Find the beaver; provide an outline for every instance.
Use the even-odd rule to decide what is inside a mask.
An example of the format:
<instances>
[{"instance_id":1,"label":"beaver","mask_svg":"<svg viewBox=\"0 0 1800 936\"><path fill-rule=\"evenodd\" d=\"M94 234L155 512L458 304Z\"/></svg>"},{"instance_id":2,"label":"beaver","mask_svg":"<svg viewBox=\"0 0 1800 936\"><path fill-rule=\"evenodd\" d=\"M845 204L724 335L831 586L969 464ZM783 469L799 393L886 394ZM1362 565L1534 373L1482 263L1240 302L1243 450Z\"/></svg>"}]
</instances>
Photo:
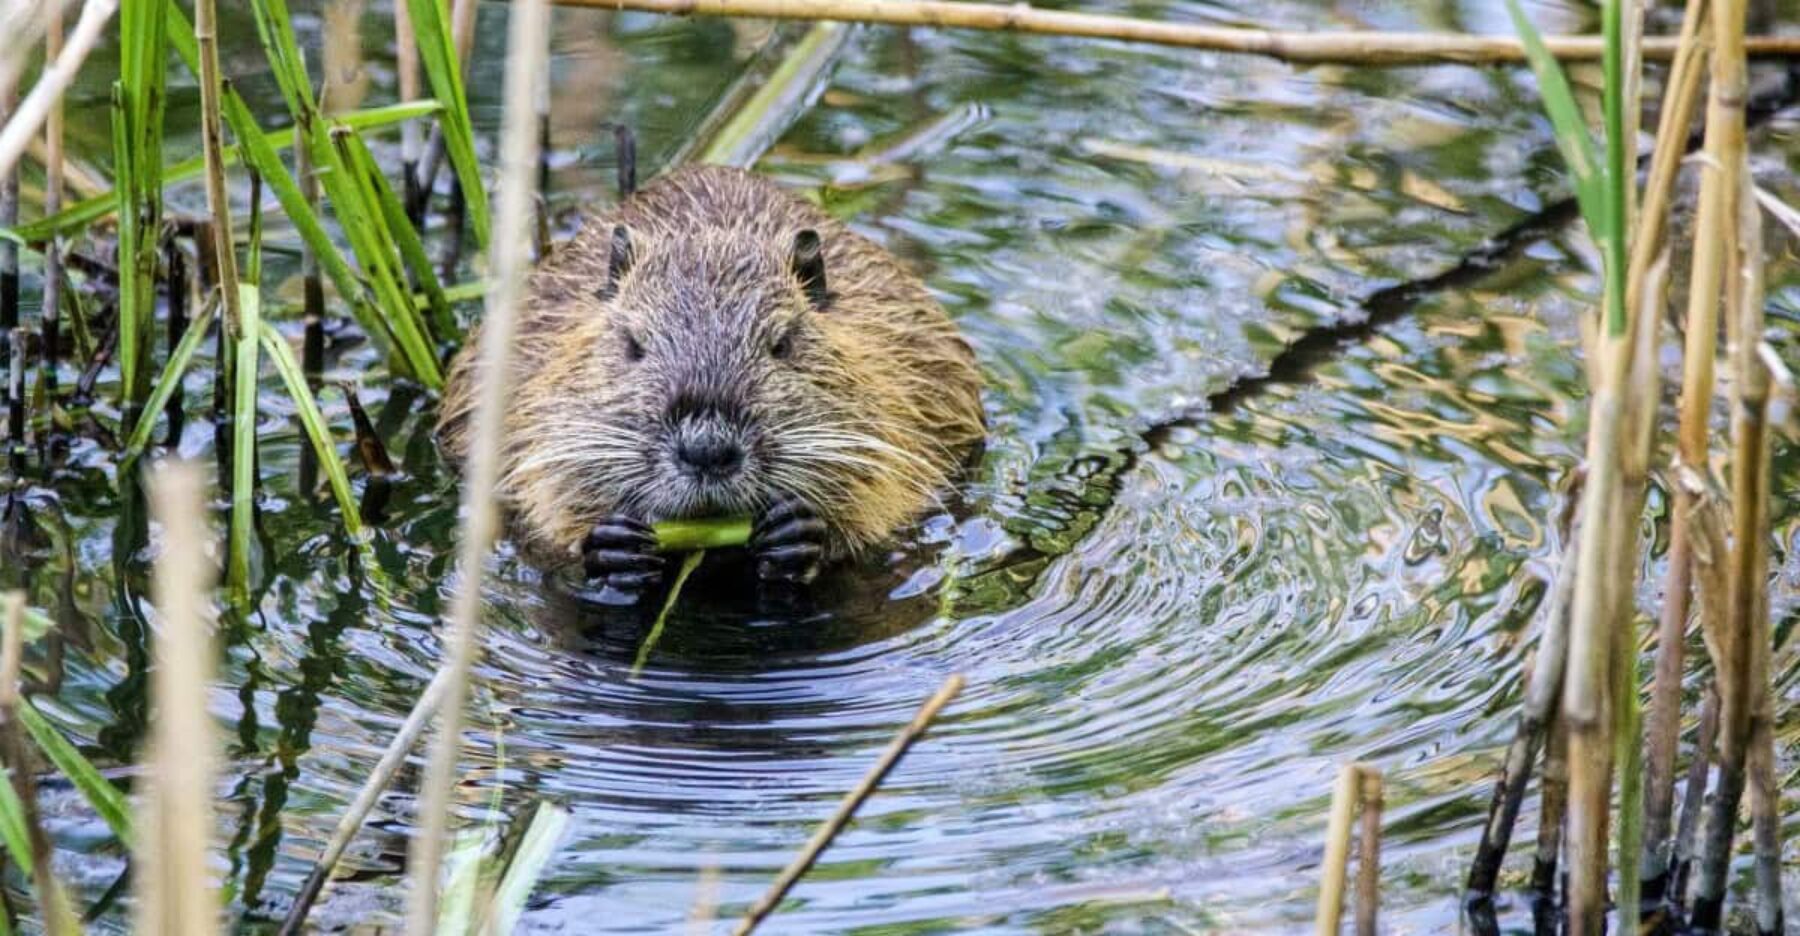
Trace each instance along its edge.
<instances>
[{"instance_id":1,"label":"beaver","mask_svg":"<svg viewBox=\"0 0 1800 936\"><path fill-rule=\"evenodd\" d=\"M791 586L809 584L823 565L866 552L932 505L985 433L980 373L970 347L926 287L887 251L762 176L720 166L673 170L588 221L532 273L518 321L511 402L498 491L516 541L543 562L582 561L589 579L634 596L659 583L666 569L649 524L668 519L745 515L753 518L749 550L759 580ZM439 440L456 462L464 458L479 372L473 335L451 365L438 423Z\"/></svg>"}]
</instances>

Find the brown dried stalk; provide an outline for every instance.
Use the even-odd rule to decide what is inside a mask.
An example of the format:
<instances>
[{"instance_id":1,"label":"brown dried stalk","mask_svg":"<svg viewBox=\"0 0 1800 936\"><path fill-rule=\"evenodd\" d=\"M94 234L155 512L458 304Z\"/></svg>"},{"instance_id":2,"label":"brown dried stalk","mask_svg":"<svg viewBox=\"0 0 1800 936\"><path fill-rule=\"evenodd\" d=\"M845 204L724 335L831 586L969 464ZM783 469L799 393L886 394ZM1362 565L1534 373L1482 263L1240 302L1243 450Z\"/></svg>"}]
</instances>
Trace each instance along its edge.
<instances>
[{"instance_id":1,"label":"brown dried stalk","mask_svg":"<svg viewBox=\"0 0 1800 936\"><path fill-rule=\"evenodd\" d=\"M164 532L164 548L154 567L154 596L159 615L151 691L155 708L146 762L150 768L142 797L144 825L138 840L134 865L137 875L137 932L204 935L219 932L219 903L209 881L208 844L213 828L214 728L206 706L213 662L211 635L204 614L215 578L203 547L209 537L201 471L189 463L169 463L159 470L151 483L152 509Z\"/></svg>"},{"instance_id":2,"label":"brown dried stalk","mask_svg":"<svg viewBox=\"0 0 1800 936\"><path fill-rule=\"evenodd\" d=\"M1154 21L1129 17L1031 8L1025 5L939 0L555 0L559 5L611 10L637 10L664 14L869 23L910 26L961 28L1108 39L1265 56L1294 63L1340 63L1373 67L1450 62L1470 64L1524 62L1520 41L1510 36L1359 31L1287 32ZM1551 53L1564 60L1599 60L1604 44L1599 36L1545 36L1544 40ZM1770 36L1751 40L1746 48L1758 57L1800 56L1800 37ZM1680 46L1675 38L1645 38L1642 51L1643 58L1666 60L1675 56Z\"/></svg>"},{"instance_id":3,"label":"brown dried stalk","mask_svg":"<svg viewBox=\"0 0 1800 936\"><path fill-rule=\"evenodd\" d=\"M214 268L220 290L227 332L233 339L241 335L241 306L229 198L226 187L221 122L221 75L219 63L216 6L214 0L195 0L195 34L199 50L202 121L202 140L205 169L207 202L212 218ZM240 431L252 431L254 427L242 427Z\"/></svg>"},{"instance_id":4,"label":"brown dried stalk","mask_svg":"<svg viewBox=\"0 0 1800 936\"><path fill-rule=\"evenodd\" d=\"M776 908L787 893L811 867L915 741L922 736L937 715L964 687L964 677L953 673L921 707L914 717L896 736L854 788L846 795L832 815L822 824L766 892L751 907L733 930L733 936L747 936Z\"/></svg>"},{"instance_id":5,"label":"brown dried stalk","mask_svg":"<svg viewBox=\"0 0 1800 936\"><path fill-rule=\"evenodd\" d=\"M451 674L421 795L420 826L409 861L410 887L407 932L419 936L431 933L436 923L439 869L449 815L452 785L462 747L462 712L477 641L482 607L481 584L486 557L499 529L494 499L510 384L500 376L509 373L513 352L514 310L522 298L534 198L533 182L538 142L532 104L548 50L548 0L514 0L511 6L499 186L491 262L495 284L488 296L478 367L491 378L482 380L473 423L474 438L463 493L460 561L461 577L445 642L444 666Z\"/></svg>"},{"instance_id":6,"label":"brown dried stalk","mask_svg":"<svg viewBox=\"0 0 1800 936\"><path fill-rule=\"evenodd\" d=\"M61 53L41 74L37 83L0 130L0 177L11 172L47 117L52 105L59 101L88 55L95 46L119 0L88 0L77 24Z\"/></svg>"}]
</instances>

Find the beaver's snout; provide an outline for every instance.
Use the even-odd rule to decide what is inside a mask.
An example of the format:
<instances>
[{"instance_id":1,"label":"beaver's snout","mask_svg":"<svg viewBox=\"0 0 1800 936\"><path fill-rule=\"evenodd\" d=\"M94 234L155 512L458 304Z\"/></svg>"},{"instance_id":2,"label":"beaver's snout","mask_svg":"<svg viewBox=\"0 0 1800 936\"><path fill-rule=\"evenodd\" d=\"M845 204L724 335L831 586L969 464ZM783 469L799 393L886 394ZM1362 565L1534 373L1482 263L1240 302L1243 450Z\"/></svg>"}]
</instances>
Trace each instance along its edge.
<instances>
[{"instance_id":1,"label":"beaver's snout","mask_svg":"<svg viewBox=\"0 0 1800 936\"><path fill-rule=\"evenodd\" d=\"M676 432L675 457L684 470L701 478L718 481L728 479L739 471L744 461L744 451L738 441L720 427L713 425L685 425Z\"/></svg>"},{"instance_id":2,"label":"beaver's snout","mask_svg":"<svg viewBox=\"0 0 1800 936\"><path fill-rule=\"evenodd\" d=\"M668 411L671 451L675 465L681 472L698 481L720 483L731 481L742 472L746 458L744 430L745 416L739 395L727 392L716 384L699 387L690 386L674 396Z\"/></svg>"}]
</instances>

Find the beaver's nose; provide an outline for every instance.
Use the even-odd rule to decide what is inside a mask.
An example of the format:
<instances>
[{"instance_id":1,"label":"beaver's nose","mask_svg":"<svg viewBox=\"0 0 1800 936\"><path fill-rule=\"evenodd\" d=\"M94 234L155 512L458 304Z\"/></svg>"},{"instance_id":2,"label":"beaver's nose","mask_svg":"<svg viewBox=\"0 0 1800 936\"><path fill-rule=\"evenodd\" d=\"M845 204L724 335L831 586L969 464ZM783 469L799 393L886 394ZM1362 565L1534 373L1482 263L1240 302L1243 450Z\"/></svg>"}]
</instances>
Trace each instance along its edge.
<instances>
[{"instance_id":1,"label":"beaver's nose","mask_svg":"<svg viewBox=\"0 0 1800 936\"><path fill-rule=\"evenodd\" d=\"M683 438L676 447L677 458L686 467L699 474L716 478L728 477L737 471L743 460L743 450L737 443L726 436L715 431L703 431Z\"/></svg>"}]
</instances>

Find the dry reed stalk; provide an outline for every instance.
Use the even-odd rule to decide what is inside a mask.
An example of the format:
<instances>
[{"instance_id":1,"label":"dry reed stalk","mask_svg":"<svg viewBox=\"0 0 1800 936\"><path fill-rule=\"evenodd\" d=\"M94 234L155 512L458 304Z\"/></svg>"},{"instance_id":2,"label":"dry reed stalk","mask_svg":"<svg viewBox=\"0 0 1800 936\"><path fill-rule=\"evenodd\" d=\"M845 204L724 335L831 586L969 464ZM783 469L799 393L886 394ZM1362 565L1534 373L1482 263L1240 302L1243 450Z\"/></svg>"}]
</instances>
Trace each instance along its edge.
<instances>
[{"instance_id":1,"label":"dry reed stalk","mask_svg":"<svg viewBox=\"0 0 1800 936\"><path fill-rule=\"evenodd\" d=\"M0 597L4 604L4 629L0 636L0 762L11 767L10 781L21 807L31 858L30 874L40 913L48 936L78 936L80 929L66 903L66 893L53 873L51 843L40 822L37 806L34 773L30 766L25 739L16 713L22 702L20 688L26 599L23 592L13 591Z\"/></svg>"},{"instance_id":2,"label":"dry reed stalk","mask_svg":"<svg viewBox=\"0 0 1800 936\"><path fill-rule=\"evenodd\" d=\"M215 578L204 548L209 537L201 471L194 465L176 462L165 465L151 480L152 511L164 531L164 547L154 570L154 597L161 618L156 640L151 692L155 707L146 762L150 767L142 797L143 833L139 836L134 865L138 875L137 932L202 935L219 932L219 902L209 883L208 843L213 826L211 807L214 779L214 730L206 705L214 657L205 611Z\"/></svg>"},{"instance_id":3,"label":"dry reed stalk","mask_svg":"<svg viewBox=\"0 0 1800 936\"><path fill-rule=\"evenodd\" d=\"M1731 539L1727 563L1726 607L1719 634L1712 644L1720 649L1714 663L1720 698L1719 781L1712 805L1702 857L1700 885L1693 904L1692 926L1696 932L1714 932L1721 926L1737 822L1762 695L1768 691L1766 647L1770 639L1767 602L1770 475L1770 436L1766 419L1771 377L1757 350L1763 327L1763 268L1760 211L1747 185L1742 150L1738 151L1737 250L1731 259L1737 261L1740 283L1732 313L1730 354L1732 369ZM1720 58L1726 57L1728 46L1721 42Z\"/></svg>"},{"instance_id":4,"label":"dry reed stalk","mask_svg":"<svg viewBox=\"0 0 1800 936\"><path fill-rule=\"evenodd\" d=\"M1772 454L1770 415L1773 379L1764 341L1765 257L1762 235L1762 208L1755 194L1754 182L1746 171L1740 201L1740 246L1743 286L1732 354L1741 405L1734 410L1734 505L1740 510L1733 547L1745 556L1734 564L1734 612L1740 601L1747 601L1749 621L1734 627L1737 636L1747 641L1749 703L1745 779L1751 799L1756 891L1755 913L1759 934L1784 933L1779 788L1775 779L1773 738L1775 719L1771 660L1773 637L1768 598ZM1753 461L1741 472L1736 471L1738 459ZM1742 501L1752 498L1755 502L1746 508ZM1754 483L1754 491L1749 490L1744 478Z\"/></svg>"},{"instance_id":5,"label":"dry reed stalk","mask_svg":"<svg viewBox=\"0 0 1800 936\"><path fill-rule=\"evenodd\" d=\"M1349 764L1340 768L1334 786L1321 865L1322 875L1315 915L1315 933L1319 936L1334 936L1340 931L1344 902L1353 822L1359 796L1359 777L1357 764Z\"/></svg>"},{"instance_id":6,"label":"dry reed stalk","mask_svg":"<svg viewBox=\"0 0 1800 936\"><path fill-rule=\"evenodd\" d=\"M63 0L12 0L0 6L0 86L11 84L23 70L30 58L29 50L37 41L46 24L50 10L60 6Z\"/></svg>"},{"instance_id":7,"label":"dry reed stalk","mask_svg":"<svg viewBox=\"0 0 1800 936\"><path fill-rule=\"evenodd\" d=\"M1758 934L1785 934L1782 874L1781 807L1780 799L1782 787L1776 777L1773 732L1775 722L1772 691L1766 681L1761 684L1761 703L1755 712L1749 750L1748 781L1751 796L1753 841L1755 856L1755 882L1757 899L1755 916ZM1759 647L1761 666L1753 666L1753 671L1767 673L1768 647Z\"/></svg>"},{"instance_id":8,"label":"dry reed stalk","mask_svg":"<svg viewBox=\"0 0 1800 936\"><path fill-rule=\"evenodd\" d=\"M1532 767L1555 720L1567 666L1569 614L1573 596L1578 551L1573 543L1566 544L1554 575L1550 602L1545 611L1535 664L1528 679L1518 727L1508 749L1480 842L1466 884L1466 899L1478 900L1491 897L1523 803Z\"/></svg>"},{"instance_id":9,"label":"dry reed stalk","mask_svg":"<svg viewBox=\"0 0 1800 936\"><path fill-rule=\"evenodd\" d=\"M938 714L962 689L965 681L961 674L952 674L921 707L912 720L902 728L855 787L843 798L834 813L821 825L769 888L749 909L733 930L733 936L748 936L779 904L788 892L812 866L915 741L923 734Z\"/></svg>"},{"instance_id":10,"label":"dry reed stalk","mask_svg":"<svg viewBox=\"0 0 1800 936\"><path fill-rule=\"evenodd\" d=\"M228 191L226 187L221 124L221 93L216 8L214 0L196 0L194 17L195 35L199 51L202 121L202 138L207 202L212 218L212 257L224 313L226 333L233 338L241 336L241 302ZM252 427L239 427L239 431L255 431Z\"/></svg>"},{"instance_id":11,"label":"dry reed stalk","mask_svg":"<svg viewBox=\"0 0 1800 936\"><path fill-rule=\"evenodd\" d=\"M15 327L6 333L7 340L2 346L8 350L7 393L7 452L8 470L14 479L22 477L25 471L28 448L25 439L27 421L26 416L27 403L25 385L26 357L26 330L21 327Z\"/></svg>"},{"instance_id":12,"label":"dry reed stalk","mask_svg":"<svg viewBox=\"0 0 1800 936\"><path fill-rule=\"evenodd\" d=\"M1617 849L1617 865L1621 880L1618 900L1621 929L1632 932L1639 930L1642 874L1643 806L1642 726L1639 711L1641 687L1637 662L1640 652L1629 578L1618 598L1621 619L1614 635L1615 756L1620 762L1620 824ZM1657 423L1661 370L1657 357L1670 256L1664 249L1636 287L1642 298L1636 317L1630 379L1628 417L1622 457L1626 517L1641 518L1647 491L1652 445ZM1634 556L1621 564L1628 569L1635 565Z\"/></svg>"},{"instance_id":13,"label":"dry reed stalk","mask_svg":"<svg viewBox=\"0 0 1800 936\"><path fill-rule=\"evenodd\" d=\"M515 309L522 297L534 195L532 187L538 144L532 105L548 51L549 0L513 0L510 13L498 198L491 261L495 286L488 295L478 367L491 378L482 380L473 423L474 440L463 491L460 562L461 578L454 602L443 667L450 671L438 729L421 794L420 825L409 860L410 887L407 932L420 936L431 933L437 919L438 877L450 808L451 791L461 747L461 722L482 610L481 585L486 557L499 528L494 496L511 382L500 377L511 371Z\"/></svg>"},{"instance_id":14,"label":"dry reed stalk","mask_svg":"<svg viewBox=\"0 0 1800 936\"><path fill-rule=\"evenodd\" d=\"M1570 663L1560 712L1568 730L1569 787L1567 805L1568 929L1575 936L1600 936L1607 900L1608 845L1615 761L1624 760L1621 866L1626 874L1624 925L1636 920L1640 836L1637 646L1633 629L1638 520L1642 512L1658 398L1657 338L1664 264L1649 263L1636 285L1629 280L1632 267L1618 241L1632 231L1624 216L1630 200L1623 149L1633 137L1621 131L1622 110L1635 109L1639 102L1622 93L1619 100L1609 94L1608 178L1621 194L1607 200L1615 214L1609 226L1604 324L1595 331L1589 371L1592 384L1586 450L1587 476L1582 495L1578 569L1570 629ZM1608 5L1609 34L1641 40L1618 0ZM1676 127L1666 119L1658 144L1665 166L1674 159ZM1655 258L1661 247L1653 242L1634 247ZM1629 76L1608 74L1608 81L1623 80L1627 91L1633 84ZM1672 181L1672 169L1665 168L1659 186ZM1627 43L1623 58L1634 59Z\"/></svg>"},{"instance_id":15,"label":"dry reed stalk","mask_svg":"<svg viewBox=\"0 0 1800 936\"><path fill-rule=\"evenodd\" d=\"M477 16L478 3L474 0L455 0L451 15L452 40L466 81L473 47Z\"/></svg>"},{"instance_id":16,"label":"dry reed stalk","mask_svg":"<svg viewBox=\"0 0 1800 936\"><path fill-rule=\"evenodd\" d=\"M1641 895L1646 904L1659 903L1667 889L1670 860L1668 845L1673 805L1675 765L1679 742L1686 634L1692 586L1690 514L1696 508L1688 486L1677 482L1675 486L1664 598L1657 627L1657 650L1647 737L1644 837L1640 867ZM1681 465L1706 465L1707 419L1712 396L1713 329L1701 322L1687 330L1676 473L1679 477ZM1659 130L1657 150L1646 187L1645 209L1631 257L1631 283L1640 282L1656 240L1660 240L1666 224L1666 205L1679 161L1679 152L1665 159L1664 132ZM1704 51L1677 56L1665 101L1663 130L1678 126L1684 138L1698 94ZM1682 28L1683 50L1703 50L1711 27L1702 14L1703 0L1689 0ZM1704 293L1690 293L1690 316L1696 302L1704 303Z\"/></svg>"},{"instance_id":17,"label":"dry reed stalk","mask_svg":"<svg viewBox=\"0 0 1800 936\"><path fill-rule=\"evenodd\" d=\"M1520 41L1510 36L1360 31L1288 32L1155 21L1130 17L1037 9L1025 5L935 0L556 0L558 5L611 10L633 10L677 15L830 21L1004 31L1117 40L1265 56L1293 63L1336 63L1369 66L1388 66L1454 62L1469 64L1524 62ZM1599 60L1604 43L1598 36L1545 36L1544 41L1553 54L1564 60ZM1800 37L1759 36L1747 43L1750 53L1759 57L1789 57L1800 55ZM1645 38L1641 54L1647 59L1670 60L1680 47L1673 37Z\"/></svg>"},{"instance_id":18,"label":"dry reed stalk","mask_svg":"<svg viewBox=\"0 0 1800 936\"><path fill-rule=\"evenodd\" d=\"M1361 807L1355 901L1355 930L1358 936L1374 936L1378 917L1380 828L1383 804L1383 784L1381 772L1368 764L1352 763L1340 769L1334 787L1321 866L1322 876L1315 916L1316 936L1334 936L1340 931L1344 908L1353 823Z\"/></svg>"},{"instance_id":19,"label":"dry reed stalk","mask_svg":"<svg viewBox=\"0 0 1800 936\"><path fill-rule=\"evenodd\" d=\"M13 359L13 332L18 327L20 315L19 276L19 245L8 238L0 238L0 362L10 367ZM19 180L16 166L0 171L0 227L16 227L19 211ZM17 86L12 79L0 74L0 126L9 126L18 109ZM9 432L6 443L10 456L16 458L23 448L23 439ZM12 371L6 373L10 403Z\"/></svg>"},{"instance_id":20,"label":"dry reed stalk","mask_svg":"<svg viewBox=\"0 0 1800 936\"><path fill-rule=\"evenodd\" d=\"M1376 936L1378 930L1381 824L1384 806L1384 786L1381 771L1365 765L1359 769L1361 814L1358 844L1358 867L1355 909L1355 931L1358 936Z\"/></svg>"},{"instance_id":21,"label":"dry reed stalk","mask_svg":"<svg viewBox=\"0 0 1800 936\"><path fill-rule=\"evenodd\" d=\"M59 321L62 290L62 240L60 234L53 234L44 246L43 288L40 317L42 341L42 383L49 390L54 390L59 340ZM64 107L60 94L51 104L45 120L44 147L45 183L44 212L47 217L61 212L64 186ZM46 29L45 54L47 61L54 61L60 56L64 42L63 13L60 4L53 4Z\"/></svg>"},{"instance_id":22,"label":"dry reed stalk","mask_svg":"<svg viewBox=\"0 0 1800 936\"><path fill-rule=\"evenodd\" d=\"M9 174L38 132L53 105L60 99L100 37L107 22L117 7L118 0L87 0L77 24L57 58L46 67L31 91L13 112L0 132L0 177Z\"/></svg>"},{"instance_id":23,"label":"dry reed stalk","mask_svg":"<svg viewBox=\"0 0 1800 936\"><path fill-rule=\"evenodd\" d=\"M440 709L450 681L450 671L446 669L438 672L413 707L354 799L340 818L329 840L292 904L279 932L283 936L293 936L301 931L311 907L325 886L337 864L374 806L408 756L420 735Z\"/></svg>"},{"instance_id":24,"label":"dry reed stalk","mask_svg":"<svg viewBox=\"0 0 1800 936\"><path fill-rule=\"evenodd\" d=\"M1625 335L1599 335L1600 375L1590 405L1587 445L1588 475L1583 493L1578 568L1570 631L1570 664L1562 700L1562 717L1569 731L1569 781L1567 854L1569 875L1569 924L1571 936L1598 936L1602 932L1608 861L1607 847L1614 752L1614 686L1618 630L1627 624L1621 619L1628 610L1622 599L1632 579L1636 514L1629 512L1624 468L1625 424L1631 419L1626 389L1631 343L1630 326Z\"/></svg>"},{"instance_id":25,"label":"dry reed stalk","mask_svg":"<svg viewBox=\"0 0 1800 936\"><path fill-rule=\"evenodd\" d=\"M1567 729L1561 720L1553 720L1545 746L1541 783L1541 802L1532 873L1532 890L1540 898L1554 895L1567 810L1568 786L1568 750Z\"/></svg>"},{"instance_id":26,"label":"dry reed stalk","mask_svg":"<svg viewBox=\"0 0 1800 936\"><path fill-rule=\"evenodd\" d=\"M1719 702L1715 686L1709 688L1703 699L1693 756L1685 776L1681 811L1674 835L1669 861L1668 882L1665 892L1667 904L1679 914L1686 903L1687 886L1695 852L1695 841L1701 815L1705 806L1707 785L1716 741Z\"/></svg>"},{"instance_id":27,"label":"dry reed stalk","mask_svg":"<svg viewBox=\"0 0 1800 936\"><path fill-rule=\"evenodd\" d=\"M1764 581L1750 578L1767 564L1756 515L1766 515L1766 478L1751 447L1760 433L1760 403L1766 401L1767 373L1755 356L1755 337L1760 334L1760 307L1746 311L1741 280L1735 273L1741 245L1733 242L1741 235L1744 161L1744 102L1750 83L1744 50L1744 1L1716 0L1712 8L1715 48L1712 60L1712 89L1706 114L1706 167L1702 185L1714 184L1709 212L1696 221L1696 294L1704 283L1715 287L1697 300L1712 306L1722 280L1735 318L1758 322L1749 343L1737 328L1739 344L1732 352L1738 400L1732 408L1733 459L1732 464L1733 543L1713 558L1726 571L1726 609L1708 646L1714 650L1715 679L1719 680L1719 781L1709 821L1692 921L1700 932L1716 928L1723 913L1724 893L1750 735L1750 636ZM1691 305L1688 335L1709 323L1704 314L1695 320ZM1716 264L1701 284L1699 253ZM1763 400L1755 400L1757 375L1762 379ZM1754 400L1759 410L1745 412Z\"/></svg>"},{"instance_id":28,"label":"dry reed stalk","mask_svg":"<svg viewBox=\"0 0 1800 936\"><path fill-rule=\"evenodd\" d=\"M407 0L393 0L392 10L395 32L397 82L400 102L416 101L420 94L419 55ZM418 181L415 175L423 143L422 130L418 120L407 120L402 123L402 175L404 187L403 200L410 210L418 201ZM422 217L414 217L414 226L423 230Z\"/></svg>"},{"instance_id":29,"label":"dry reed stalk","mask_svg":"<svg viewBox=\"0 0 1800 936\"><path fill-rule=\"evenodd\" d=\"M718 916L719 867L715 864L709 863L702 867L696 885L696 893L686 921L687 936L708 936L715 928Z\"/></svg>"}]
</instances>

